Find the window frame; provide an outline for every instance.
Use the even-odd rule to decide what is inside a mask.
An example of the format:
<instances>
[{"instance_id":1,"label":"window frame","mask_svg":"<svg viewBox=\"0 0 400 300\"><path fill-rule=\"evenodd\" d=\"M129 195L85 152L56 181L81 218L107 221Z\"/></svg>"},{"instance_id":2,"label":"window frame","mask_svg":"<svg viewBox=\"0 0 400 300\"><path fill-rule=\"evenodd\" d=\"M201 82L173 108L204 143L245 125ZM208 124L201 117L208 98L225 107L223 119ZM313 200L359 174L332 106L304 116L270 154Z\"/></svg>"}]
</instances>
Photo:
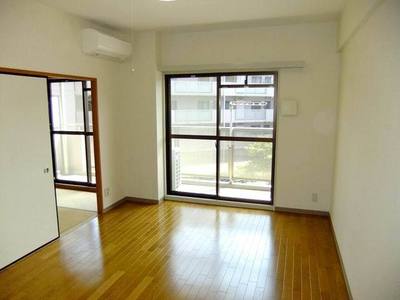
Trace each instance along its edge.
<instances>
[{"instance_id":1,"label":"window frame","mask_svg":"<svg viewBox=\"0 0 400 300\"><path fill-rule=\"evenodd\" d=\"M166 139L165 143L166 147L166 189L167 195L183 196L227 201L231 201L273 205L274 201L275 181L275 158L276 146L277 124L278 92L278 71L260 71L258 72L229 72L205 73L164 74L165 98L165 135ZM220 141L265 142L272 143L271 182L270 195L271 201L228 197L223 197L219 195L220 175ZM244 137L224 136L220 135L220 121L221 115L220 104L220 92L222 88L243 88L241 87L253 88L266 88L270 87L274 88L274 101L272 107L274 109L273 116L273 132L272 137ZM171 105L171 80L177 78L201 78L204 77L215 77L217 83L216 90L216 130L215 135L181 134L172 134L171 116L172 112ZM172 189L172 167L171 148L173 139L214 140L216 145L216 191L215 195L187 192L176 191ZM248 84L248 76L253 76L256 75L273 75L273 84ZM220 79L224 76L242 76L246 76L244 84L222 84Z\"/></svg>"},{"instance_id":2,"label":"window frame","mask_svg":"<svg viewBox=\"0 0 400 300\"><path fill-rule=\"evenodd\" d=\"M53 164L53 170L54 182L57 184L63 184L84 186L91 187L96 187L97 179L96 170L94 174L96 178L96 183L91 182L93 176L91 171L93 163L97 168L95 161L91 162L91 154L92 150L90 144L90 138L93 138L93 145L94 143L94 124L92 124L92 130L90 130L89 117L89 103L87 95L89 93L93 94L93 89L91 84L87 87L87 81L83 80L54 79L53 79L47 79L48 92L50 129L51 145ZM64 82L81 82L82 84L83 117L83 131L73 130L54 130L53 119L53 111L51 87L52 83L62 83ZM77 181L61 179L57 178L57 165L55 144L54 137L56 135L63 136L78 135L84 137L85 149L86 178L86 181ZM93 114L93 106L92 109ZM93 123L93 116L92 121Z\"/></svg>"}]
</instances>

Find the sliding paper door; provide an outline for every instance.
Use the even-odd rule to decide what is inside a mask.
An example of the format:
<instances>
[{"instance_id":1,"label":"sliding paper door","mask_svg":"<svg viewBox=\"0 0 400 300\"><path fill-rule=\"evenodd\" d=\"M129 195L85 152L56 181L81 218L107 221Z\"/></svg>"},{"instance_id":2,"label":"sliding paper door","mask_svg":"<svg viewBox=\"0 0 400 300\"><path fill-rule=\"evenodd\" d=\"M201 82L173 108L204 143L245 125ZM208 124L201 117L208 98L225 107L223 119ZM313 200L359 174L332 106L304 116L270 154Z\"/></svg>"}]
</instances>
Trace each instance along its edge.
<instances>
[{"instance_id":1,"label":"sliding paper door","mask_svg":"<svg viewBox=\"0 0 400 300\"><path fill-rule=\"evenodd\" d=\"M53 177L51 149L49 129L49 121L46 79L21 76L5 75L0 75L0 217L0 269L47 243L59 236Z\"/></svg>"}]
</instances>

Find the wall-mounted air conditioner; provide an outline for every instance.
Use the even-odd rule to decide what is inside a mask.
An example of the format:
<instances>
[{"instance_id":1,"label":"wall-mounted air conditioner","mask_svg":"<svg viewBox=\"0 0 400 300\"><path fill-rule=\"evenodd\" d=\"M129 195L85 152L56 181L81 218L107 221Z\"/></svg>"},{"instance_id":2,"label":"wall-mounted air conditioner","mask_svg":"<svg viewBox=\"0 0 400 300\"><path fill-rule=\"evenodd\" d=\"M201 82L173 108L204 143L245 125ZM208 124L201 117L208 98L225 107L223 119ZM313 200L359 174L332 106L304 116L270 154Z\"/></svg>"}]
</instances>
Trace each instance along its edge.
<instances>
[{"instance_id":1,"label":"wall-mounted air conditioner","mask_svg":"<svg viewBox=\"0 0 400 300\"><path fill-rule=\"evenodd\" d=\"M90 28L82 30L82 49L85 54L104 57L122 61L131 55L132 48L131 44L108 35L102 33L96 30Z\"/></svg>"}]
</instances>

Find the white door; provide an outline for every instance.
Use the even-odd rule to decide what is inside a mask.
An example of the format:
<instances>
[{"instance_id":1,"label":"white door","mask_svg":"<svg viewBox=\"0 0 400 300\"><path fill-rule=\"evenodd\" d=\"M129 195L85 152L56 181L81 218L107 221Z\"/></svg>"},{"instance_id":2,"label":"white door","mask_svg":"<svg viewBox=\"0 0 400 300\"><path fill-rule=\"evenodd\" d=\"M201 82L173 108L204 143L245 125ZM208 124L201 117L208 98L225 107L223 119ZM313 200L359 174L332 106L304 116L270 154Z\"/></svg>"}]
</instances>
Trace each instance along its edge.
<instances>
[{"instance_id":1,"label":"white door","mask_svg":"<svg viewBox=\"0 0 400 300\"><path fill-rule=\"evenodd\" d=\"M46 79L22 76L4 75L0 74L0 269L6 266L47 243L59 236L53 177L49 124L47 92L47 86Z\"/></svg>"}]
</instances>

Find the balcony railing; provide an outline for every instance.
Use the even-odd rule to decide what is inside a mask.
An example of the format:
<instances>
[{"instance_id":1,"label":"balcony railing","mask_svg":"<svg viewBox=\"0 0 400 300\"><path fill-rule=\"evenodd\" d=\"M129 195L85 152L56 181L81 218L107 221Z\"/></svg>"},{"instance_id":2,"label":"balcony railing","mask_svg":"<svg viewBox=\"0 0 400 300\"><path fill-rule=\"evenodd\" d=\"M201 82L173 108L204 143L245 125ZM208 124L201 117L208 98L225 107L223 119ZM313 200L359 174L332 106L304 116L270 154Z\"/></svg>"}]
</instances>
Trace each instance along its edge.
<instances>
[{"instance_id":1,"label":"balcony railing","mask_svg":"<svg viewBox=\"0 0 400 300\"><path fill-rule=\"evenodd\" d=\"M273 122L274 116L274 109L241 109L233 110L233 114L230 109L222 110L221 117L221 123L228 123L232 122L239 123L266 122ZM172 110L171 115L171 120L173 125L206 124L215 124L216 120L216 110L183 109L177 110Z\"/></svg>"}]
</instances>

